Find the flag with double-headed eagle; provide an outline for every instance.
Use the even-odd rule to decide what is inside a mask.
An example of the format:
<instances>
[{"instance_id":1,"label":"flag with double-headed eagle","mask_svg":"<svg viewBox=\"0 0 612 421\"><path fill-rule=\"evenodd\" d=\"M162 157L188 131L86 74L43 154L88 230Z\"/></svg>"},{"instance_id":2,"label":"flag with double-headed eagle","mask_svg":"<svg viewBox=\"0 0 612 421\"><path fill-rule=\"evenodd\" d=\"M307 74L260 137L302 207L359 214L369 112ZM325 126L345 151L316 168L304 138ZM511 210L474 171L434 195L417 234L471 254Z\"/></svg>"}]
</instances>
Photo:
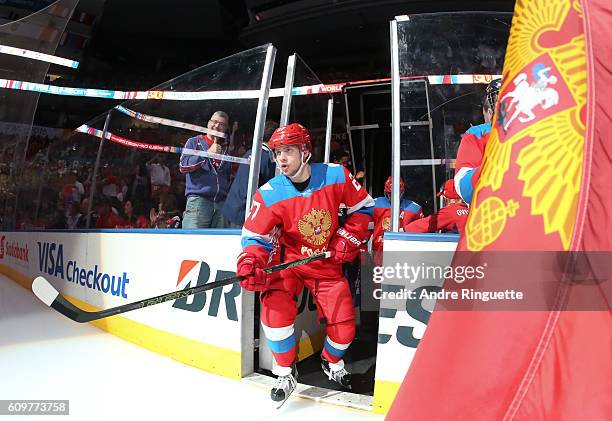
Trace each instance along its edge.
<instances>
[{"instance_id":1,"label":"flag with double-headed eagle","mask_svg":"<svg viewBox=\"0 0 612 421\"><path fill-rule=\"evenodd\" d=\"M460 239L458 250L479 253L494 251L546 252L612 252L612 26L612 2L608 0L517 0L514 13L497 107L464 235ZM587 311L568 311L562 307L529 311L434 311L404 381L388 414L388 420L612 420L612 314L610 310L610 280L608 275L597 286L608 306ZM574 287L570 282L558 287L570 297Z\"/></svg>"}]
</instances>

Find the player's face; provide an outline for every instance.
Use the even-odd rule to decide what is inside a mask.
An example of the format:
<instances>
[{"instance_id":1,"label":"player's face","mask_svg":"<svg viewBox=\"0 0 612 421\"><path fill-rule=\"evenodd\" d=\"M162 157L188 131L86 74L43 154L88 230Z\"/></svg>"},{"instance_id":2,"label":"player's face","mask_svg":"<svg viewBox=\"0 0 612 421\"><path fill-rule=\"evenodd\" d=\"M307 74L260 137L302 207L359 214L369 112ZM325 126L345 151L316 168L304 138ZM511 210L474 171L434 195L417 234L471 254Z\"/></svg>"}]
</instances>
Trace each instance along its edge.
<instances>
[{"instance_id":1,"label":"player's face","mask_svg":"<svg viewBox=\"0 0 612 421\"><path fill-rule=\"evenodd\" d=\"M274 151L276 159L277 164L281 172L285 175L290 177L296 174L300 167L302 159L300 149L296 146L290 145L292 146L285 146L277 148Z\"/></svg>"}]
</instances>

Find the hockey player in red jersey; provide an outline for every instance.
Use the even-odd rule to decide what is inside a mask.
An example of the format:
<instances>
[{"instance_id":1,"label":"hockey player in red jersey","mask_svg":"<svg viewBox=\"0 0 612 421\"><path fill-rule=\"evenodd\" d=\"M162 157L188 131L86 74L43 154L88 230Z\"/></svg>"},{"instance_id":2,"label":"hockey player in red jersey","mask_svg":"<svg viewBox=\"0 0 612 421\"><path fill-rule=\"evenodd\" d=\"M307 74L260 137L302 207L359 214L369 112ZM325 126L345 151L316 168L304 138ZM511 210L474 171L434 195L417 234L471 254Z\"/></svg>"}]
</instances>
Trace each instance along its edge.
<instances>
[{"instance_id":1,"label":"hockey player in red jersey","mask_svg":"<svg viewBox=\"0 0 612 421\"><path fill-rule=\"evenodd\" d=\"M462 233L468 216L468 207L459 196L456 191L454 185L454 180L450 179L444 183L442 191L438 193L438 196L443 196L448 203L436 213L427 217L419 219L404 225L404 232L432 232L441 231Z\"/></svg>"},{"instance_id":2,"label":"hockey player in red jersey","mask_svg":"<svg viewBox=\"0 0 612 421\"><path fill-rule=\"evenodd\" d=\"M372 242L372 248L374 259L374 263L378 265L382 264L382 257L384 233L391 229L391 204L390 200L392 187L392 178L390 175L385 183L384 189L385 195L376 198L374 207L370 209L374 223ZM422 209L420 205L413 201L403 197L405 192L405 181L400 176L400 184L399 188L400 196L400 222L399 226L401 227L413 221L423 217Z\"/></svg>"},{"instance_id":3,"label":"hockey player in red jersey","mask_svg":"<svg viewBox=\"0 0 612 421\"><path fill-rule=\"evenodd\" d=\"M268 145L274 151L276 163L282 173L257 190L253 198L253 203L242 232L242 251L237 260L237 274L244 277L241 286L249 291L261 291L261 322L269 346L277 363L272 372L278 376L277 383L271 391L272 400L283 403L295 388L297 374L295 369L296 343L294 324L297 312L296 299L304 286L310 290L316 302L320 318L326 321L326 337L322 354L322 367L327 377L350 389L350 373L344 368L343 355L355 336L354 309L348 283L342 274L341 263L354 261L362 244L369 239L368 225L371 219L369 214L374 202L365 190L343 166L332 164L308 164L311 154L310 136L305 127L295 123L277 129L270 138ZM264 267L326 251L332 251L332 257L269 275L263 271ZM341 202L348 206L348 216L343 228L338 225L338 209Z\"/></svg>"},{"instance_id":4,"label":"hockey player in red jersey","mask_svg":"<svg viewBox=\"0 0 612 421\"><path fill-rule=\"evenodd\" d=\"M491 129L491 122L493 118L501 84L501 79L497 79L490 82L486 89L486 93L483 102L483 115L485 123L469 128L461 139L457 154L455 174L455 187L458 194L468 205L471 203L475 187L480 175L482 161L486 145Z\"/></svg>"},{"instance_id":5,"label":"hockey player in red jersey","mask_svg":"<svg viewBox=\"0 0 612 421\"><path fill-rule=\"evenodd\" d=\"M383 251L383 244L384 232L391 230L391 204L390 200L392 187L392 177L388 176L384 188L385 195L375 199L375 204L373 209L374 229L372 243L372 247L373 251ZM413 221L423 217L422 209L420 205L413 201L403 197L405 193L405 181L400 176L400 184L399 188L400 196L400 222L399 226L401 227Z\"/></svg>"}]
</instances>

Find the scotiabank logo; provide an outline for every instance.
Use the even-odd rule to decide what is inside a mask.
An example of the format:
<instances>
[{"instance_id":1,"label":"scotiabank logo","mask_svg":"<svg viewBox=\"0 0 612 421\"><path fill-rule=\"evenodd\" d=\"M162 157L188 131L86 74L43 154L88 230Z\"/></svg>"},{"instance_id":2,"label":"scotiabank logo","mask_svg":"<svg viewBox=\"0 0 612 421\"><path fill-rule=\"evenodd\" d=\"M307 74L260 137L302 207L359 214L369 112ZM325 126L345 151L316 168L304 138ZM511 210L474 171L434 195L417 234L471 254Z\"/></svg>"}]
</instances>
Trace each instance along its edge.
<instances>
[{"instance_id":1,"label":"scotiabank logo","mask_svg":"<svg viewBox=\"0 0 612 421\"><path fill-rule=\"evenodd\" d=\"M198 312L202 311L207 307L208 316L219 317L219 310L223 302L225 310L225 314L221 316L233 321L238 321L236 299L240 295L241 287L237 282L229 286L222 288L216 288L212 290L178 299L173 303L173 307L179 309L194 312ZM202 261L184 260L181 264L177 281L177 287L182 287L185 289L234 276L236 274L230 271L216 270L214 277L211 274L211 268L206 262Z\"/></svg>"},{"instance_id":2,"label":"scotiabank logo","mask_svg":"<svg viewBox=\"0 0 612 421\"><path fill-rule=\"evenodd\" d=\"M0 259L4 259L5 256L9 257L9 256L17 260L27 263L29 263L29 251L27 243L23 247L16 241L11 243L10 241L6 240L6 236L3 235L0 239Z\"/></svg>"}]
</instances>

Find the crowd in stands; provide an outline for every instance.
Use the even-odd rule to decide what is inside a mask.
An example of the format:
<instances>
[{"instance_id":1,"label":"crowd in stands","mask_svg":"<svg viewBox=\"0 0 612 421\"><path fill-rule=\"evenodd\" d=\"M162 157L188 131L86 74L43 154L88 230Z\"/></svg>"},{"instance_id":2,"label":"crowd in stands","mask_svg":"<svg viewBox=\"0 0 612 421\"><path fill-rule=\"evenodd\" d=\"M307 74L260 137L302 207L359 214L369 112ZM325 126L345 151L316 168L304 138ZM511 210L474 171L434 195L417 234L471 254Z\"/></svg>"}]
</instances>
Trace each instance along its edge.
<instances>
[{"instance_id":1,"label":"crowd in stands","mask_svg":"<svg viewBox=\"0 0 612 421\"><path fill-rule=\"evenodd\" d=\"M181 228L186 206L186 174L180 171L180 155L169 153L158 153L128 148L107 142L104 146L95 180L93 176L97 151L99 143L90 137L80 133L61 140L31 137L18 185L9 186L13 155L13 150L3 150L0 166L0 193L9 205L3 212L2 224L5 229L50 229L69 230L88 229ZM248 134L238 131L232 138L232 145L224 153L237 157L249 157L252 139ZM130 132L131 138L161 144L165 141L156 137L154 129L141 129ZM333 136L332 149L332 158L348 148L346 136L338 133ZM242 164L229 163L230 190ZM188 135L176 136L170 141L170 145L184 147ZM217 227L238 227L243 223L224 218L223 223ZM320 145L317 160L322 161L323 145ZM270 166L270 156L265 154L267 161L262 164ZM232 205L239 210L244 204ZM241 183L246 184L245 177L241 175Z\"/></svg>"},{"instance_id":2,"label":"crowd in stands","mask_svg":"<svg viewBox=\"0 0 612 421\"><path fill-rule=\"evenodd\" d=\"M171 171L167 163L174 157L155 154L147 161L145 156L128 165L104 164L100 166L99 172L93 185L93 167L68 168L62 159L55 165L47 165L46 172L47 180L33 180L27 184L30 188L23 191L24 202L17 209L15 229L75 229L96 228L100 229L129 228L175 228L180 226L182 192L180 174L171 176Z\"/></svg>"},{"instance_id":3,"label":"crowd in stands","mask_svg":"<svg viewBox=\"0 0 612 421\"><path fill-rule=\"evenodd\" d=\"M158 153L108 142L104 144L97 171L94 177L99 140L89 135L66 131L70 135L59 139L54 128L54 138L46 137L44 131L30 136L22 167L17 152L22 146L16 142L4 142L0 152L0 213L3 229L66 229L70 230L92 228L109 229L156 228L203 228L198 225L184 224L189 198L189 171L181 170L181 155L169 151ZM246 192L245 170L239 177L240 164L224 161L224 165L211 158L209 167L215 172L225 172L228 178L219 202L211 207L224 214L223 219L206 228L237 228L243 224ZM190 139L195 144L206 137L198 133L130 120L120 115L112 128L113 134L143 143L186 148ZM198 114L197 124L205 125L204 119L210 117L209 126L213 120L217 130L227 131L227 143L220 149L209 143L204 149L235 157L246 158L250 156L253 121L238 123L230 117L221 128L218 116ZM353 166L348 137L342 116L338 115L333 119L330 161L347 166L360 183L369 182L377 194L382 186L371 174L364 174L365 169ZM312 162L323 162L325 129L310 126L309 130L313 139ZM242 203L232 203L232 216L227 211L229 199L234 200L236 196L242 197ZM412 196L427 209L431 207L420 196ZM230 194L237 178L243 186ZM263 154L266 158L261 167L270 163L270 154ZM104 121L90 124L101 130ZM210 158L194 160L199 165ZM409 175L412 181L419 179L418 175ZM260 172L260 185L265 181ZM357 158L355 163L360 166L361 160ZM419 190L415 184L413 195ZM265 141L271 132L263 135Z\"/></svg>"}]
</instances>

